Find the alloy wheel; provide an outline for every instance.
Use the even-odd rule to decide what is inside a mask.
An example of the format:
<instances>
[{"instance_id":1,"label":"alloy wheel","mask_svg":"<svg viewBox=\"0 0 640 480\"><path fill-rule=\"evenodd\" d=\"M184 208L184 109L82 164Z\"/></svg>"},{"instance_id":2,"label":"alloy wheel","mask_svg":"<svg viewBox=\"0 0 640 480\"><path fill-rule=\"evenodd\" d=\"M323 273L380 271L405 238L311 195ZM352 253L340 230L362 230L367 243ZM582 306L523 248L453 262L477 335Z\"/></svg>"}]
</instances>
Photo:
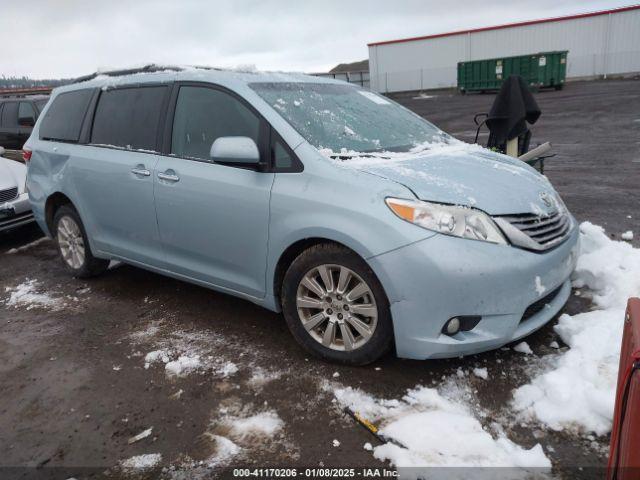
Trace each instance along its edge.
<instances>
[{"instance_id":1,"label":"alloy wheel","mask_svg":"<svg viewBox=\"0 0 640 480\"><path fill-rule=\"evenodd\" d=\"M377 326L378 316L378 308L371 288L358 274L342 265L325 264L314 268L307 272L300 282L297 290L296 303L299 318L303 326L312 338L327 348L340 351L351 351L361 347L371 339Z\"/></svg>"},{"instance_id":2,"label":"alloy wheel","mask_svg":"<svg viewBox=\"0 0 640 480\"><path fill-rule=\"evenodd\" d=\"M63 259L72 269L76 270L81 268L85 261L85 249L84 240L80 228L73 218L69 216L64 216L58 221L57 232L57 237L60 250Z\"/></svg>"}]
</instances>

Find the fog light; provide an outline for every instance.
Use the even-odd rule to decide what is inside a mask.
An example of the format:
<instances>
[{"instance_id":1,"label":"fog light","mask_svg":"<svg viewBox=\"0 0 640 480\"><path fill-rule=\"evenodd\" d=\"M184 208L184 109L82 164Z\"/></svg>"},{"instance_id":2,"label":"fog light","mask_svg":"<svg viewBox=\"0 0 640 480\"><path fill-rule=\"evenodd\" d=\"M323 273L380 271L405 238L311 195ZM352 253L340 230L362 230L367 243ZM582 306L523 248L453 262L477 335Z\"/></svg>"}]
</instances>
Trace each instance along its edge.
<instances>
[{"instance_id":1,"label":"fog light","mask_svg":"<svg viewBox=\"0 0 640 480\"><path fill-rule=\"evenodd\" d=\"M445 328L445 333L448 335L455 335L460 329L460 321L458 317L453 317L446 323Z\"/></svg>"}]
</instances>

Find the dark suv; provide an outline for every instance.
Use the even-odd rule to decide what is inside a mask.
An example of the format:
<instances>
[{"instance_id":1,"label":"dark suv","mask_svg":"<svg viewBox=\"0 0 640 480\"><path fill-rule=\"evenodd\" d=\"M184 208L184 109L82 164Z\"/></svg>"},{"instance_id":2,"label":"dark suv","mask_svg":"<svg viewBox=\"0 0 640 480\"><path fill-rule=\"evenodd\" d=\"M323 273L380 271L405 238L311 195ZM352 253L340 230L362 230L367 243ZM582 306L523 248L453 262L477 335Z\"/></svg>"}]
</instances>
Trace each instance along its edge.
<instances>
[{"instance_id":1,"label":"dark suv","mask_svg":"<svg viewBox=\"0 0 640 480\"><path fill-rule=\"evenodd\" d=\"M42 95L35 95L31 96L16 96L0 97L0 145L6 149L20 150L25 142L29 137L37 119L47 102L49 97Z\"/></svg>"}]
</instances>

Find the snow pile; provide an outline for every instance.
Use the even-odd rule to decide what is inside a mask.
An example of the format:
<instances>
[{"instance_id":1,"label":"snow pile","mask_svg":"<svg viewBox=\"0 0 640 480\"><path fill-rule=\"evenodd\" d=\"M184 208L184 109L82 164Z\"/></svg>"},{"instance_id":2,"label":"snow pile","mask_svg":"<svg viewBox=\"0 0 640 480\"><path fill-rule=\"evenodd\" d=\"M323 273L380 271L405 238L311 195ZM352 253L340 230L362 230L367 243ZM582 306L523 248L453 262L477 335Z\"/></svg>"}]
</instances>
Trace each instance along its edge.
<instances>
[{"instance_id":1,"label":"snow pile","mask_svg":"<svg viewBox=\"0 0 640 480\"><path fill-rule=\"evenodd\" d=\"M225 378L233 375L238 372L239 368L238 367L234 362L228 361L227 362L223 364L219 370L219 373Z\"/></svg>"},{"instance_id":2,"label":"snow pile","mask_svg":"<svg viewBox=\"0 0 640 480\"><path fill-rule=\"evenodd\" d=\"M373 456L381 461L388 460L398 467L475 467L488 466L495 467L550 468L551 464L539 444L528 450L521 447L509 440L501 430L491 434L483 428L470 409L463 403L446 398L435 389L420 387L410 390L401 400L383 400L374 398L357 389L346 387L332 390L341 407L348 407L380 426L380 434L406 447L402 447L390 442L373 448Z\"/></svg>"},{"instance_id":3,"label":"snow pile","mask_svg":"<svg viewBox=\"0 0 640 480\"><path fill-rule=\"evenodd\" d=\"M39 283L35 280L27 280L13 288L7 287L4 290L11 294L6 301L6 306L13 306L14 308L25 307L28 311L37 308L44 308L52 310L59 310L65 307L65 303L58 298L54 298L46 293L38 293L38 289Z\"/></svg>"},{"instance_id":4,"label":"snow pile","mask_svg":"<svg viewBox=\"0 0 640 480\"><path fill-rule=\"evenodd\" d=\"M517 352L529 355L533 355L533 352L528 343L523 341L519 343L513 347L513 350Z\"/></svg>"},{"instance_id":5,"label":"snow pile","mask_svg":"<svg viewBox=\"0 0 640 480\"><path fill-rule=\"evenodd\" d=\"M202 363L199 355L191 355L185 354L179 355L174 351L169 351L164 349L148 352L145 357L145 363L144 368L147 369L153 364L160 363L165 363L165 372L168 377L183 377L202 368Z\"/></svg>"},{"instance_id":6,"label":"snow pile","mask_svg":"<svg viewBox=\"0 0 640 480\"><path fill-rule=\"evenodd\" d=\"M279 371L268 371L261 367L257 367L253 372L251 377L247 383L251 386L256 388L260 388L272 381L280 378L283 372Z\"/></svg>"},{"instance_id":7,"label":"snow pile","mask_svg":"<svg viewBox=\"0 0 640 480\"><path fill-rule=\"evenodd\" d=\"M573 286L585 289L583 295L591 294L594 310L572 316L563 314L554 328L564 342L571 348L552 357L550 370L536 377L528 384L516 389L512 405L527 418L534 418L557 430L565 428L584 429L602 435L611 430L623 323L627 299L632 296L640 296L640 250L626 243L610 240L602 228L587 222L580 224L581 240L581 249L573 279Z\"/></svg>"},{"instance_id":8,"label":"snow pile","mask_svg":"<svg viewBox=\"0 0 640 480\"><path fill-rule=\"evenodd\" d=\"M265 436L270 437L282 429L283 422L274 410L268 410L250 416L244 417L227 416L221 421L228 426L230 434L235 438L242 440L248 437L259 436Z\"/></svg>"},{"instance_id":9,"label":"snow pile","mask_svg":"<svg viewBox=\"0 0 640 480\"><path fill-rule=\"evenodd\" d=\"M30 243L14 248L11 249L6 252L8 254L14 254L25 251L41 244L50 240L49 239L48 237L43 237L41 238L36 240Z\"/></svg>"},{"instance_id":10,"label":"snow pile","mask_svg":"<svg viewBox=\"0 0 640 480\"><path fill-rule=\"evenodd\" d=\"M417 96L412 97L412 99L416 100L429 99L435 98L438 96L436 95L429 95L425 93L421 93Z\"/></svg>"},{"instance_id":11,"label":"snow pile","mask_svg":"<svg viewBox=\"0 0 640 480\"><path fill-rule=\"evenodd\" d=\"M634 237L633 233L634 232L630 230L621 234L621 239L627 241L632 241Z\"/></svg>"},{"instance_id":12,"label":"snow pile","mask_svg":"<svg viewBox=\"0 0 640 480\"><path fill-rule=\"evenodd\" d=\"M201 368L202 364L198 355L191 356L187 355L182 355L175 360L166 363L165 370L167 376L183 377Z\"/></svg>"},{"instance_id":13,"label":"snow pile","mask_svg":"<svg viewBox=\"0 0 640 480\"><path fill-rule=\"evenodd\" d=\"M221 466L226 464L233 458L241 452L241 448L235 443L224 436L211 434L207 434L210 439L215 441L216 445L216 450L215 454L209 457L206 461L207 466L211 468L212 467Z\"/></svg>"},{"instance_id":14,"label":"snow pile","mask_svg":"<svg viewBox=\"0 0 640 480\"><path fill-rule=\"evenodd\" d=\"M155 349L147 353L144 358L144 368L148 369L155 364L164 364L165 372L168 378L183 377L193 373L206 373L210 372L219 377L225 378L235 375L239 370L239 366L235 363L226 359L219 350L225 346L229 346L229 340L217 334L206 331L184 331L174 329L169 322L163 320L159 321L153 321L144 329L132 333L127 337L135 344L151 343ZM244 357L247 352L241 351L238 357Z\"/></svg>"},{"instance_id":15,"label":"snow pile","mask_svg":"<svg viewBox=\"0 0 640 480\"><path fill-rule=\"evenodd\" d=\"M156 350L150 352L146 354L145 359L145 364L144 366L147 370L151 365L155 363L162 362L166 364L170 362L170 353L165 350Z\"/></svg>"},{"instance_id":16,"label":"snow pile","mask_svg":"<svg viewBox=\"0 0 640 480\"><path fill-rule=\"evenodd\" d=\"M122 461L119 464L122 470L126 472L134 472L147 470L151 469L155 467L160 463L162 459L162 455L159 453L155 453L153 454L145 454L132 457Z\"/></svg>"},{"instance_id":17,"label":"snow pile","mask_svg":"<svg viewBox=\"0 0 640 480\"><path fill-rule=\"evenodd\" d=\"M487 368L474 368L473 371L473 373L475 376L485 380L489 379L488 378L488 373Z\"/></svg>"}]
</instances>

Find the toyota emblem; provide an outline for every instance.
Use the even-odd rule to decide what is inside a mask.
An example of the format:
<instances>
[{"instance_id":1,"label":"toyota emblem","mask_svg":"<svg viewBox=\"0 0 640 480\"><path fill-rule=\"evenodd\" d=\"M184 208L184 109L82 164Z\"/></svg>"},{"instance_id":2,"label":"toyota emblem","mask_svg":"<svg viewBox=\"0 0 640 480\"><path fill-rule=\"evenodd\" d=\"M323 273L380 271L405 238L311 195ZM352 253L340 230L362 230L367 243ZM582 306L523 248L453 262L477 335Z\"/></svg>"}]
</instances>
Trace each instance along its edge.
<instances>
[{"instance_id":1,"label":"toyota emblem","mask_svg":"<svg viewBox=\"0 0 640 480\"><path fill-rule=\"evenodd\" d=\"M543 203L548 207L552 207L553 205L553 201L550 195L546 192L541 192L540 194L540 198Z\"/></svg>"}]
</instances>

